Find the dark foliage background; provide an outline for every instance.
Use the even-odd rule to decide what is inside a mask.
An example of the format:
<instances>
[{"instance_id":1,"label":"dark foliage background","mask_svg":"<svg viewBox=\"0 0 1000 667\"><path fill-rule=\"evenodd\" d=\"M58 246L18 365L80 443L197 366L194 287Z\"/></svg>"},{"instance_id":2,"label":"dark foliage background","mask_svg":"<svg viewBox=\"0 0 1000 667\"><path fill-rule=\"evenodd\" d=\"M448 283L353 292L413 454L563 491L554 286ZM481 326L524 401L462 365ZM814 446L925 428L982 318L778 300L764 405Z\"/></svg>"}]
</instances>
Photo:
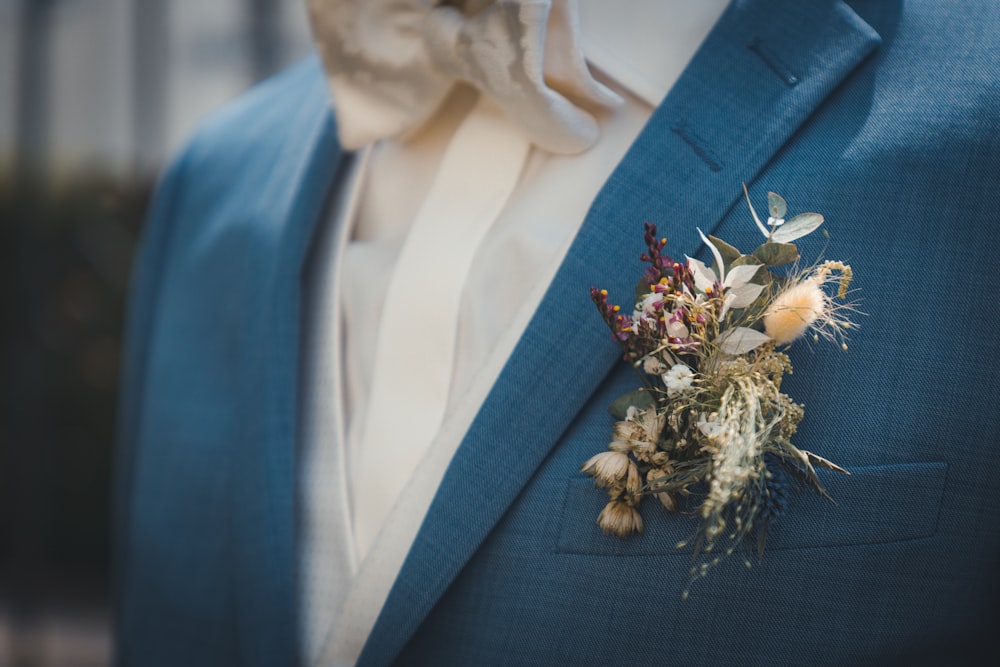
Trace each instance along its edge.
<instances>
[{"instance_id":1,"label":"dark foliage background","mask_svg":"<svg viewBox=\"0 0 1000 667\"><path fill-rule=\"evenodd\" d=\"M124 302L132 256L150 189L148 181L126 184L97 174L61 185L40 185L40 181L5 179L0 190L0 286L5 320L0 347L2 373L0 427L0 589L7 592L14 633L26 630L41 610L53 604L100 604L106 599L109 576L109 527L110 487Z\"/></svg>"}]
</instances>

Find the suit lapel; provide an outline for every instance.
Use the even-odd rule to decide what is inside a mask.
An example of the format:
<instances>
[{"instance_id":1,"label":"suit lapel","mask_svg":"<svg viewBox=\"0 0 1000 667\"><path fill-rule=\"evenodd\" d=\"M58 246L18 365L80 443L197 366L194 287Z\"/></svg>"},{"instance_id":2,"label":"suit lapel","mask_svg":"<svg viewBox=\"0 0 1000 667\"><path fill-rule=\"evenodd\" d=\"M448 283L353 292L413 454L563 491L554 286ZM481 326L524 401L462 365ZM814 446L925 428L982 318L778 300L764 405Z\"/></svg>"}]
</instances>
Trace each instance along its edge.
<instances>
[{"instance_id":1,"label":"suit lapel","mask_svg":"<svg viewBox=\"0 0 1000 667\"><path fill-rule=\"evenodd\" d=\"M255 284L247 288L257 294L260 307L246 324L252 338L242 399L248 418L238 460L234 460L232 523L234 551L232 577L233 612L239 627L239 665L295 664L298 647L297 557L295 528L296 474L295 463L298 415L300 322L302 266L309 242L342 157L324 82L314 63L304 76L308 82L297 117L292 121L281 157L272 166L267 188L241 204L259 240L251 257Z\"/></svg>"},{"instance_id":2,"label":"suit lapel","mask_svg":"<svg viewBox=\"0 0 1000 667\"><path fill-rule=\"evenodd\" d=\"M564 262L530 324L455 455L360 658L359 665L390 664L517 495L588 398L620 356L587 296L589 286L602 286L626 302L642 269L637 258L643 220L659 220L675 257L699 252L695 224L707 232L715 228L740 196L739 182L751 181L826 96L877 46L880 37L840 0L749 0L732 3L597 197Z\"/></svg>"}]
</instances>

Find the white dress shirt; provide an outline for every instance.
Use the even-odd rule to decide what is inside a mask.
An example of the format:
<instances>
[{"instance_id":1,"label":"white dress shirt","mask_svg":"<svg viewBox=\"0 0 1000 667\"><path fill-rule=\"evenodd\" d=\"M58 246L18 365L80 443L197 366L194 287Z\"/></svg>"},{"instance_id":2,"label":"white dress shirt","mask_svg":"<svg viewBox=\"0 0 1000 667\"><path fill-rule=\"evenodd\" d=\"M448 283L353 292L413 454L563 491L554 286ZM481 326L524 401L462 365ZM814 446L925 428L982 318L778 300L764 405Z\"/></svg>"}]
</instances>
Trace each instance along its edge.
<instances>
[{"instance_id":1,"label":"white dress shirt","mask_svg":"<svg viewBox=\"0 0 1000 667\"><path fill-rule=\"evenodd\" d=\"M354 663L407 553L451 457L531 317L597 193L724 9L726 0L633 0L629 3L581 0L581 27L587 59L602 80L626 99L622 107L597 114L601 135L595 146L580 155L562 156L531 148L512 193L474 251L472 266L463 283L457 321L457 336L451 360L430 360L453 368L443 424L398 495L394 507L380 525L364 527L375 536L370 549L360 549L355 539L359 494L384 492L357 484L357 461L375 364L378 325L394 264L407 241L410 225L429 191L456 129L479 109L473 89L458 87L431 121L410 138L380 142L356 155L315 246L306 278L306 324L308 331L303 381L301 530L303 655L308 664ZM491 178L489 155L470 167L484 179ZM426 261L449 261L448 252L465 252L445 247ZM386 466L392 463L394 443L385 443Z\"/></svg>"}]
</instances>

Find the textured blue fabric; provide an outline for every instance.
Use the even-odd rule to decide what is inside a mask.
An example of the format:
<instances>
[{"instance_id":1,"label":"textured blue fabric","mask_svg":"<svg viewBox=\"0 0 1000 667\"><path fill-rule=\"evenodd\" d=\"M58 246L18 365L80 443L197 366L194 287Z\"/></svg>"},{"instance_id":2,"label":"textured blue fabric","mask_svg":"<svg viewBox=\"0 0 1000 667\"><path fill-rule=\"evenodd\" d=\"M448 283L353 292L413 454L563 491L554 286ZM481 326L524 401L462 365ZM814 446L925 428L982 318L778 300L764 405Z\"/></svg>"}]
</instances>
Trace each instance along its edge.
<instances>
[{"instance_id":1,"label":"textured blue fabric","mask_svg":"<svg viewBox=\"0 0 1000 667\"><path fill-rule=\"evenodd\" d=\"M118 500L118 657L125 664L254 665L293 664L298 649L294 493L300 270L309 237L340 160L326 94L315 63L309 62L262 86L207 124L164 180L154 204L137 271L130 318L121 424Z\"/></svg>"},{"instance_id":2,"label":"textured blue fabric","mask_svg":"<svg viewBox=\"0 0 1000 667\"><path fill-rule=\"evenodd\" d=\"M1000 243L1000 178L1000 2L744 0L732 4L597 198L551 289L453 460L361 658L362 664L955 664L995 648L986 638L1000 592L1000 459L996 450L1000 411L995 350L1000 321L994 283ZM296 664L295 421L299 307L302 260L340 161L319 66L312 60L253 91L207 125L164 179L153 210L133 290L118 488L119 662L140 665ZM690 561L671 546L693 526L650 505L642 510L647 534L625 541L602 536L592 522L603 499L577 471L582 461L605 448L612 421L605 407L636 384L589 300L588 287L599 284L625 301L640 270L642 221L657 222L673 255L701 255L694 225L746 248L758 240L739 199L742 180L758 201L768 189L787 195L791 209L824 212L831 237L828 255L853 264L867 314L846 353L825 344L797 348L784 389L808 407L796 442L850 468L856 475L828 479L836 505L798 493L771 531L771 546L749 571L734 557L696 585L682 603ZM822 251L819 235L800 244L806 257Z\"/></svg>"}]
</instances>

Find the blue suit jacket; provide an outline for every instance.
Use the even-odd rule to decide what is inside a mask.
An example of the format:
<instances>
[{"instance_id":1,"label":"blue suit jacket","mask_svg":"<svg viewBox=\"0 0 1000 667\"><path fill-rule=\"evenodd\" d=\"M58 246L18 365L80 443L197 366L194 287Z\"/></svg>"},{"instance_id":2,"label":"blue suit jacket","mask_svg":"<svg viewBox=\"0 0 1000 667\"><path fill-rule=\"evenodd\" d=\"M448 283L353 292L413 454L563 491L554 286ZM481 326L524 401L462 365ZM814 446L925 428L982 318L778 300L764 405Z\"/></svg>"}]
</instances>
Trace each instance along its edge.
<instances>
[{"instance_id":1,"label":"blue suit jacket","mask_svg":"<svg viewBox=\"0 0 1000 667\"><path fill-rule=\"evenodd\" d=\"M983 649L1000 590L1000 432L998 260L1000 253L1000 2L738 0L728 9L596 199L552 287L458 450L361 657L361 664L851 664L953 660ZM150 216L134 282L122 415L117 521L119 661L131 665L291 665L297 661L296 437L300 359L302 264L343 162L319 66L312 60L256 88L207 123L164 176ZM787 195L792 209L822 211L832 238L828 255L852 263L868 314L846 354L832 346L798 347L786 391L808 407L796 442L850 468L854 475L827 479L837 505L801 493L774 529L764 558L749 571L734 557L680 599L691 559L673 545L692 530L692 520L647 507L645 535L624 541L603 536L593 522L605 499L578 470L581 461L605 448L612 421L605 407L635 384L588 297L589 286L605 286L624 299L638 274L642 221L658 222L675 256L701 254L694 226L745 247L757 241L739 195L744 180L759 201L768 188ZM815 257L819 241L802 247Z\"/></svg>"}]
</instances>

